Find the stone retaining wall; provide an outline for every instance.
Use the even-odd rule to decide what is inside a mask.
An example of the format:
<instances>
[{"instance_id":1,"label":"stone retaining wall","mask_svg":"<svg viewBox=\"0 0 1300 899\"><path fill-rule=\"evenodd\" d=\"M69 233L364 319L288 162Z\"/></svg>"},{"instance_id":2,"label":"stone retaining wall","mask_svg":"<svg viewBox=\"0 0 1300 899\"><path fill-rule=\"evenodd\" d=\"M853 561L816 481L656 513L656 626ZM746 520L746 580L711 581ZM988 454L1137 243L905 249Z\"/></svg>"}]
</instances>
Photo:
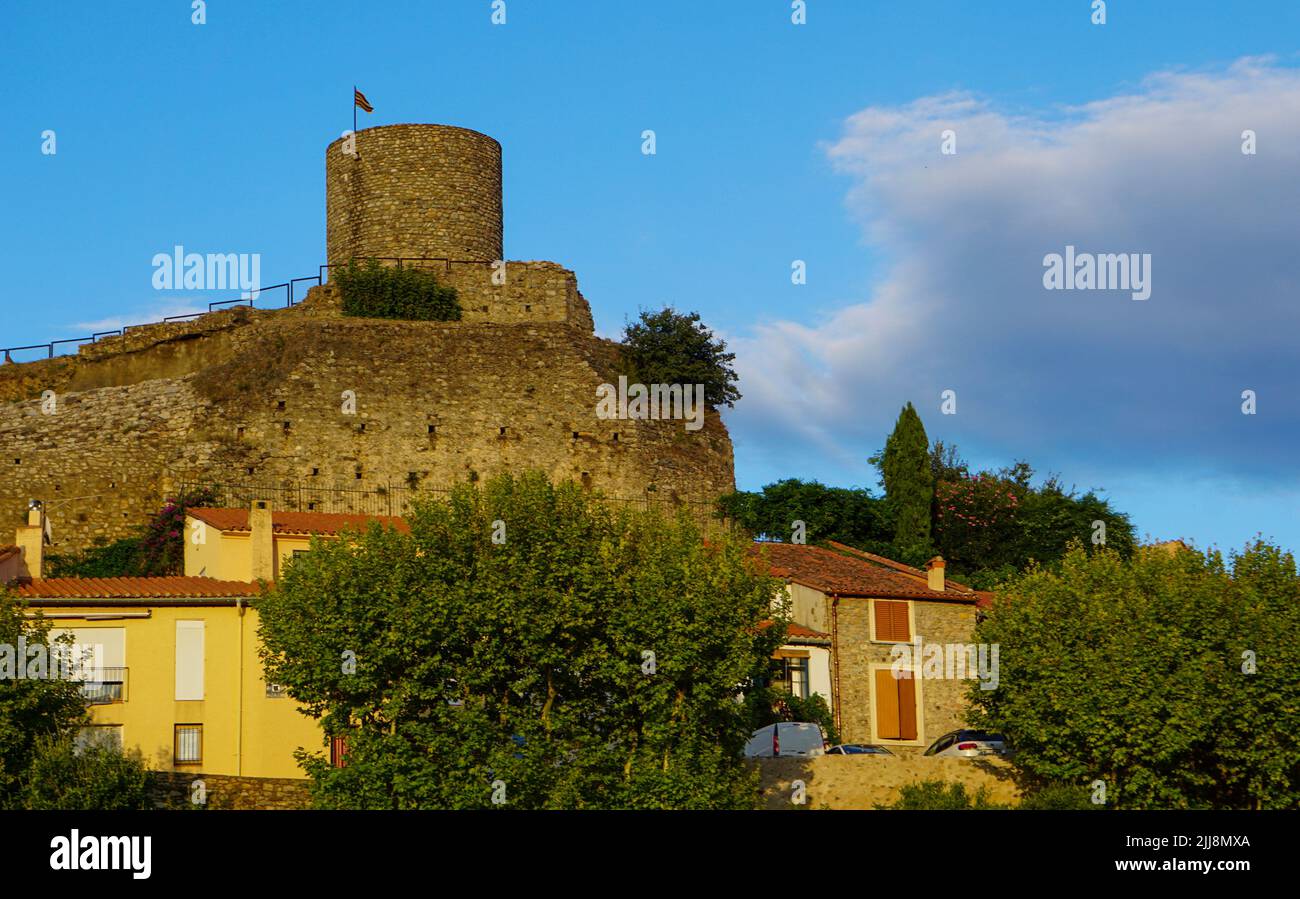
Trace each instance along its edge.
<instances>
[{"instance_id":1,"label":"stone retaining wall","mask_svg":"<svg viewBox=\"0 0 1300 899\"><path fill-rule=\"evenodd\" d=\"M987 786L991 801L1001 804L1017 804L1021 794L1012 779L1014 769L1004 760L975 760L959 758L939 758L909 754L892 756L825 756L808 760L788 758L759 760L764 809L792 809L793 781L801 780L805 783L807 808L870 810L897 801L904 785L932 780L963 783L971 795L982 786Z\"/></svg>"}]
</instances>

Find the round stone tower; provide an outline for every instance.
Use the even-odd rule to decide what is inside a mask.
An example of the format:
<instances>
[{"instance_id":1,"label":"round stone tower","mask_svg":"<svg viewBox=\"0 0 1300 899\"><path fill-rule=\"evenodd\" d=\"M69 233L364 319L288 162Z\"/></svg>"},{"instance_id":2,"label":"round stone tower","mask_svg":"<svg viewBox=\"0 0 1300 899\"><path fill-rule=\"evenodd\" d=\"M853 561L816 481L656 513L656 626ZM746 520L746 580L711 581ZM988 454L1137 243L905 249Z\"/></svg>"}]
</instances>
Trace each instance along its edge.
<instances>
[{"instance_id":1,"label":"round stone tower","mask_svg":"<svg viewBox=\"0 0 1300 899\"><path fill-rule=\"evenodd\" d=\"M452 126L425 124L400 124L360 130L355 135L355 156L347 154L347 137L329 144L326 154L327 256L330 264L346 263L351 258L386 257L418 257L487 262L503 258L501 147L497 141L479 132Z\"/></svg>"}]
</instances>

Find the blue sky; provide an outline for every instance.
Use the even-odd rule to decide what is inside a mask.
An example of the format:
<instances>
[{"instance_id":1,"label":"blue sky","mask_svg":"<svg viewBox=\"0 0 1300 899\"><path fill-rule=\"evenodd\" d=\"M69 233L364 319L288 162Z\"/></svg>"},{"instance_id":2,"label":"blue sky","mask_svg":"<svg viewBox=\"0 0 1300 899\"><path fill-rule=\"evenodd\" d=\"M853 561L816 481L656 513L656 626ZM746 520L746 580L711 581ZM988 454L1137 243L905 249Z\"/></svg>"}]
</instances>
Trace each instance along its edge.
<instances>
[{"instance_id":1,"label":"blue sky","mask_svg":"<svg viewBox=\"0 0 1300 899\"><path fill-rule=\"evenodd\" d=\"M1144 533L1233 548L1259 532L1300 548L1299 400L1296 394L1300 216L1300 3L1113 0L1104 26L1091 25L1089 0L891 3L808 0L808 24L792 26L786 0L630 3L507 0L507 25L491 25L491 2L211 2L205 26L190 24L190 3L8 4L0 68L11 99L0 141L5 214L0 229L7 278L0 294L0 346L42 341L203 307L211 297L153 291L151 257L178 244L199 252L260 253L265 284L314 273L324 257L324 146L351 125L351 85L360 85L376 108L362 125L441 121L490 133L504 145L506 256L557 261L575 270L602 334L615 335L629 315L667 303L698 312L738 350L744 398L728 415L742 488L792 476L875 487L866 459L881 444L903 402L915 402L932 436L956 442L975 464L997 466L1021 458L1080 487L1103 487ZM1044 292L1041 257L1068 244L1095 252L1151 252L1154 292L1144 304L1113 292ZM939 132L956 130L958 154L939 155ZM1241 130L1258 132L1258 154L1240 154ZM1258 414L1241 415L1241 390L1257 391ZM657 131L657 155L640 154L642 130ZM940 415L942 390L957 392L957 415ZM807 262L808 284L790 284L792 260ZM40 153L44 130L57 132L57 156Z\"/></svg>"}]
</instances>

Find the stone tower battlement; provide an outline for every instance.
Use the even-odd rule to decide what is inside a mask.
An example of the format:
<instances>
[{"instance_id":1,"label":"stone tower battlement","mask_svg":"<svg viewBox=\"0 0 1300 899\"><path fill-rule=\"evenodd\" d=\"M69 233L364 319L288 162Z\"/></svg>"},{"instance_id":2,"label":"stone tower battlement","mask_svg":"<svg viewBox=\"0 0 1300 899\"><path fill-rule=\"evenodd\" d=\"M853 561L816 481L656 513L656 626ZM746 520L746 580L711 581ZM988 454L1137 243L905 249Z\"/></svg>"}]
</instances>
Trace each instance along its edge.
<instances>
[{"instance_id":1,"label":"stone tower battlement","mask_svg":"<svg viewBox=\"0 0 1300 899\"><path fill-rule=\"evenodd\" d=\"M501 144L484 134L460 127L428 124L401 124L364 129L354 134L355 154L345 153L349 140L341 137L326 149L327 258L330 264L343 264L353 258L388 257L419 257L460 261L492 262L503 258L502 161Z\"/></svg>"},{"instance_id":2,"label":"stone tower battlement","mask_svg":"<svg viewBox=\"0 0 1300 899\"><path fill-rule=\"evenodd\" d=\"M356 258L393 257L431 272L457 292L463 316L447 323L344 317L338 289L328 279L287 309L232 307L186 320L140 326L80 345L77 354L0 366L0 541L24 522L29 499L44 501L56 553L134 534L179 483L224 484L241 497L255 485L275 487L305 510L362 492L389 494L397 484L416 492L533 468L634 503L689 502L709 511L716 496L734 489L733 451L719 412L709 409L700 430L687 430L679 419L607 419L597 415L598 388L616 381L621 370L619 345L595 336L591 313L573 272L551 261L502 261L501 148L492 138L465 129L434 125L395 125L357 132L356 159L344 153L342 140L330 144L326 156L328 252L331 266Z\"/></svg>"}]
</instances>

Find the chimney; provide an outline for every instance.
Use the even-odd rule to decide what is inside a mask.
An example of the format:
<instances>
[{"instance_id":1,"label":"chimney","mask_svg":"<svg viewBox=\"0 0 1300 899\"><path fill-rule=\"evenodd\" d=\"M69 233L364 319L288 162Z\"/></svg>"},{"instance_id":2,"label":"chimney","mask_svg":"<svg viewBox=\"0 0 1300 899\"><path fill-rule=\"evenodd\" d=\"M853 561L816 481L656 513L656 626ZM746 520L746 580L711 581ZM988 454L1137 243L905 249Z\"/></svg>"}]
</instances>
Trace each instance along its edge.
<instances>
[{"instance_id":1,"label":"chimney","mask_svg":"<svg viewBox=\"0 0 1300 899\"><path fill-rule=\"evenodd\" d=\"M927 563L927 574L928 586L930 590L941 592L945 589L945 562L941 556L936 556Z\"/></svg>"},{"instance_id":2,"label":"chimney","mask_svg":"<svg viewBox=\"0 0 1300 899\"><path fill-rule=\"evenodd\" d=\"M274 580L275 572L275 559L271 504L265 500L254 500L249 515L250 539L250 557L251 565L250 580Z\"/></svg>"},{"instance_id":3,"label":"chimney","mask_svg":"<svg viewBox=\"0 0 1300 899\"><path fill-rule=\"evenodd\" d=\"M40 500L30 500L27 518L27 525L17 528L15 543L22 551L22 562L20 566L20 578L40 579L43 575L43 558L45 539L45 520L43 506Z\"/></svg>"}]
</instances>

